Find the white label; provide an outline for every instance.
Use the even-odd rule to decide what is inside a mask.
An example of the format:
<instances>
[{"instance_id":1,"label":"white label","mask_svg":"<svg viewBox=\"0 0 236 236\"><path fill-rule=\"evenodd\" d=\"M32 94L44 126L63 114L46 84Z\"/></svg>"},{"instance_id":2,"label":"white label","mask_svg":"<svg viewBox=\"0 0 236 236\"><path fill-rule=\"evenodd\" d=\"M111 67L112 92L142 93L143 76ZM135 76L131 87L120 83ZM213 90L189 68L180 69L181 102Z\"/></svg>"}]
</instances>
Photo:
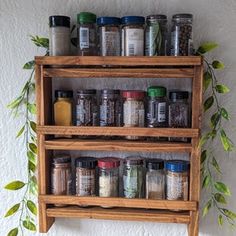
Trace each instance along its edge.
<instances>
[{"instance_id":1,"label":"white label","mask_svg":"<svg viewBox=\"0 0 236 236\"><path fill-rule=\"evenodd\" d=\"M120 37L119 32L105 32L105 30L103 30L102 35L102 45L100 45L102 48L102 56L119 56L120 54Z\"/></svg>"},{"instance_id":2,"label":"white label","mask_svg":"<svg viewBox=\"0 0 236 236\"><path fill-rule=\"evenodd\" d=\"M165 122L166 120L166 103L158 103L158 122Z\"/></svg>"},{"instance_id":3,"label":"white label","mask_svg":"<svg viewBox=\"0 0 236 236\"><path fill-rule=\"evenodd\" d=\"M80 27L80 40L79 38L80 42L80 48L82 48L80 49L89 48L89 28Z\"/></svg>"}]
</instances>

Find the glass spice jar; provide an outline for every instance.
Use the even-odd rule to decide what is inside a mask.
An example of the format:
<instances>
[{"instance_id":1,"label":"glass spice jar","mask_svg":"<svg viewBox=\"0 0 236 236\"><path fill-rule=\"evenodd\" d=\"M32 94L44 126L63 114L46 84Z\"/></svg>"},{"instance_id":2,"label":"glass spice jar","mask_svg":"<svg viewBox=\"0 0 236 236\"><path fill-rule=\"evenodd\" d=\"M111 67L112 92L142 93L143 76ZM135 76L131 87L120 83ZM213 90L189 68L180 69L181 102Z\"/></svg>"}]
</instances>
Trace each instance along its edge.
<instances>
[{"instance_id":1,"label":"glass spice jar","mask_svg":"<svg viewBox=\"0 0 236 236\"><path fill-rule=\"evenodd\" d=\"M170 160L172 161L168 161L165 163L166 177L166 199L169 200L182 200L187 201L188 199L188 195L189 175L189 162L180 160Z\"/></svg>"},{"instance_id":2,"label":"glass spice jar","mask_svg":"<svg viewBox=\"0 0 236 236\"><path fill-rule=\"evenodd\" d=\"M98 124L98 111L96 95L96 90L80 90L78 91L77 92L77 96L76 115L76 125L79 126L97 126Z\"/></svg>"},{"instance_id":3,"label":"glass spice jar","mask_svg":"<svg viewBox=\"0 0 236 236\"><path fill-rule=\"evenodd\" d=\"M160 159L147 159L146 162L146 170L147 168L146 177L146 198L149 199L157 199L162 200L160 199L165 199L165 182L164 165L164 161Z\"/></svg>"},{"instance_id":4,"label":"glass spice jar","mask_svg":"<svg viewBox=\"0 0 236 236\"><path fill-rule=\"evenodd\" d=\"M99 196L102 197L118 197L119 195L119 172L120 160L119 158L109 157L105 157L107 158L102 158L98 160L99 174Z\"/></svg>"},{"instance_id":5,"label":"glass spice jar","mask_svg":"<svg viewBox=\"0 0 236 236\"><path fill-rule=\"evenodd\" d=\"M120 25L121 23L120 18L114 17L99 17L97 20L99 39L99 46L100 56L120 56Z\"/></svg>"},{"instance_id":6,"label":"glass spice jar","mask_svg":"<svg viewBox=\"0 0 236 236\"><path fill-rule=\"evenodd\" d=\"M170 101L169 104L169 127L172 128L186 128L190 127L190 115L188 99L190 94L186 91L170 91L169 96ZM171 141L178 141L187 142L187 138L183 138L171 137L168 139Z\"/></svg>"},{"instance_id":7,"label":"glass spice jar","mask_svg":"<svg viewBox=\"0 0 236 236\"><path fill-rule=\"evenodd\" d=\"M192 30L193 16L192 14L177 14L172 17L171 39L171 55L174 56L184 56L193 55L193 34Z\"/></svg>"},{"instance_id":8,"label":"glass spice jar","mask_svg":"<svg viewBox=\"0 0 236 236\"><path fill-rule=\"evenodd\" d=\"M49 55L52 56L66 56L70 55L71 36L70 31L70 17L66 16L54 15L56 16L50 16L49 19L49 28L50 26L49 33Z\"/></svg>"},{"instance_id":9,"label":"glass spice jar","mask_svg":"<svg viewBox=\"0 0 236 236\"><path fill-rule=\"evenodd\" d=\"M92 56L97 55L96 34L96 15L92 13L88 12L82 12L77 15L77 25L78 23L77 30L77 41L78 55L81 56Z\"/></svg>"},{"instance_id":10,"label":"glass spice jar","mask_svg":"<svg viewBox=\"0 0 236 236\"><path fill-rule=\"evenodd\" d=\"M167 55L167 31L168 33L167 25L167 16L165 15L149 15L151 16L147 16L146 21L147 27L146 25L145 34L145 56L163 56Z\"/></svg>"},{"instance_id":11,"label":"glass spice jar","mask_svg":"<svg viewBox=\"0 0 236 236\"><path fill-rule=\"evenodd\" d=\"M96 179L96 173L97 159L92 157L81 157L76 159L76 195L79 196L95 196L96 192L96 187L95 183Z\"/></svg>"},{"instance_id":12,"label":"glass spice jar","mask_svg":"<svg viewBox=\"0 0 236 236\"><path fill-rule=\"evenodd\" d=\"M124 191L123 193L125 198L143 198L144 196L144 174L143 159L139 157L134 157L133 156L125 158L124 162L123 177L123 185Z\"/></svg>"},{"instance_id":13,"label":"glass spice jar","mask_svg":"<svg viewBox=\"0 0 236 236\"><path fill-rule=\"evenodd\" d=\"M124 100L123 107L123 119L124 127L144 127L144 122L145 118L144 111L144 100L145 92L143 91L128 90L122 92L122 96ZM140 138L136 136L135 136L126 136L126 138L132 140L136 140Z\"/></svg>"},{"instance_id":14,"label":"glass spice jar","mask_svg":"<svg viewBox=\"0 0 236 236\"><path fill-rule=\"evenodd\" d=\"M144 30L145 18L141 16L125 16L121 18L122 28L122 35L121 39L122 43L122 56L143 56L144 54Z\"/></svg>"}]
</instances>

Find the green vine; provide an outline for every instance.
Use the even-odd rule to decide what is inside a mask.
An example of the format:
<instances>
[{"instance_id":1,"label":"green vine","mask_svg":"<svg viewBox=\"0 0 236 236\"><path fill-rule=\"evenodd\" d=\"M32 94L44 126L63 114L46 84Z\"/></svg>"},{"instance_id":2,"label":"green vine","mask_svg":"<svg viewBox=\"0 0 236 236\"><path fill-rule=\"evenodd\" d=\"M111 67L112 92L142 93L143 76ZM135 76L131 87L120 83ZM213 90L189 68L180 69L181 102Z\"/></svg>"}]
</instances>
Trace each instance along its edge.
<instances>
[{"instance_id":1,"label":"green vine","mask_svg":"<svg viewBox=\"0 0 236 236\"><path fill-rule=\"evenodd\" d=\"M230 116L227 110L221 105L220 100L221 96L229 92L231 90L225 85L220 83L216 76L216 71L224 69L224 64L218 60L214 60L211 62L206 58L206 54L219 46L215 43L205 43L199 47L196 54L203 56L205 65L204 79L203 81L204 91L206 95L206 98L203 105L205 114L206 113L212 112L209 124L200 141L200 146L202 147L201 162L202 188L207 190L209 193L209 197L204 206L203 211L203 216L207 215L210 209L213 207L218 211L218 223L221 227L225 221L228 222L230 226L235 226L236 213L226 208L227 202L227 197L231 195L229 187L224 183L219 180L222 178L222 172L218 162L215 157L216 153L215 146L220 142L226 155L234 150L234 144L227 134L224 127L230 120Z\"/></svg>"},{"instance_id":2,"label":"green vine","mask_svg":"<svg viewBox=\"0 0 236 236\"><path fill-rule=\"evenodd\" d=\"M9 209L5 215L5 217L9 217L17 214L18 218L18 225L12 229L8 232L8 236L16 236L20 233L24 236L24 228L30 231L36 231L36 225L37 207L35 202L38 191L37 180L36 176L37 156L36 124L34 120L36 112L36 106L34 100L35 86L34 79L33 81L35 71L34 67L35 63L34 61L28 61L22 68L31 71L29 78L26 82L19 96L15 100L8 104L8 108L12 110L14 117L24 117L24 123L17 134L15 138L24 137L24 142L26 150L28 167L27 170L27 176L26 181L15 180L9 183L5 187L5 189L14 191L24 189L21 201L14 205ZM45 38L40 38L36 35L35 37L31 36L31 40L36 46L41 47L46 49L46 55L48 55L49 41Z\"/></svg>"}]
</instances>

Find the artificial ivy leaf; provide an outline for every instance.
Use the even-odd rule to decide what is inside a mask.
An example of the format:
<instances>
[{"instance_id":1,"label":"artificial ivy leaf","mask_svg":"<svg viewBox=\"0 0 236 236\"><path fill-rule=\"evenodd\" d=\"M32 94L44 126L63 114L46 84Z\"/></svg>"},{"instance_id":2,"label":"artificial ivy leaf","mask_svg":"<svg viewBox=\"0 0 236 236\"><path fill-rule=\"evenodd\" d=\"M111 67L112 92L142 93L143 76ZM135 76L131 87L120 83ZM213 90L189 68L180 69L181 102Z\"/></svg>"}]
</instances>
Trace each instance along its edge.
<instances>
[{"instance_id":1,"label":"artificial ivy leaf","mask_svg":"<svg viewBox=\"0 0 236 236\"><path fill-rule=\"evenodd\" d=\"M36 171L36 167L35 164L30 161L28 163L28 169L34 173Z\"/></svg>"},{"instance_id":2,"label":"artificial ivy leaf","mask_svg":"<svg viewBox=\"0 0 236 236\"><path fill-rule=\"evenodd\" d=\"M30 61L26 63L25 64L23 67L23 69L33 69L35 64L35 63L34 59L33 61Z\"/></svg>"},{"instance_id":3,"label":"artificial ivy leaf","mask_svg":"<svg viewBox=\"0 0 236 236\"><path fill-rule=\"evenodd\" d=\"M211 116L211 126L212 128L216 127L220 119L220 114L217 112L215 113Z\"/></svg>"},{"instance_id":4,"label":"artificial ivy leaf","mask_svg":"<svg viewBox=\"0 0 236 236\"><path fill-rule=\"evenodd\" d=\"M31 40L36 46L41 47L48 49L49 47L49 39L47 38L45 38L37 36L30 36L31 38Z\"/></svg>"},{"instance_id":5,"label":"artificial ivy leaf","mask_svg":"<svg viewBox=\"0 0 236 236\"><path fill-rule=\"evenodd\" d=\"M24 131L25 127L24 125L18 132L16 136L16 138L20 137Z\"/></svg>"},{"instance_id":6,"label":"artificial ivy leaf","mask_svg":"<svg viewBox=\"0 0 236 236\"><path fill-rule=\"evenodd\" d=\"M23 97L21 96L17 98L7 105L7 108L12 109L13 109L20 105L20 104L23 100Z\"/></svg>"},{"instance_id":7,"label":"artificial ivy leaf","mask_svg":"<svg viewBox=\"0 0 236 236\"><path fill-rule=\"evenodd\" d=\"M36 227L34 223L32 221L28 220L24 220L23 222L23 226L27 229L31 231L36 231Z\"/></svg>"},{"instance_id":8,"label":"artificial ivy leaf","mask_svg":"<svg viewBox=\"0 0 236 236\"><path fill-rule=\"evenodd\" d=\"M209 186L210 180L210 176L209 175L205 176L205 177L203 181L202 188L205 188Z\"/></svg>"},{"instance_id":9,"label":"artificial ivy leaf","mask_svg":"<svg viewBox=\"0 0 236 236\"><path fill-rule=\"evenodd\" d=\"M219 215L218 218L218 225L221 226L222 226L224 222L223 219L222 215Z\"/></svg>"},{"instance_id":10,"label":"artificial ivy leaf","mask_svg":"<svg viewBox=\"0 0 236 236\"><path fill-rule=\"evenodd\" d=\"M205 161L207 157L207 151L205 150L203 150L201 154L201 163L202 165Z\"/></svg>"},{"instance_id":11,"label":"artificial ivy leaf","mask_svg":"<svg viewBox=\"0 0 236 236\"><path fill-rule=\"evenodd\" d=\"M220 182L216 182L214 185L215 189L220 192L228 196L232 195L231 194L230 190L224 183Z\"/></svg>"},{"instance_id":12,"label":"artificial ivy leaf","mask_svg":"<svg viewBox=\"0 0 236 236\"><path fill-rule=\"evenodd\" d=\"M209 86L212 82L212 74L211 73L207 71L207 72L204 73L204 76L203 85L205 92Z\"/></svg>"},{"instance_id":13,"label":"artificial ivy leaf","mask_svg":"<svg viewBox=\"0 0 236 236\"><path fill-rule=\"evenodd\" d=\"M212 200L210 199L205 205L203 209L203 217L207 215L212 205Z\"/></svg>"},{"instance_id":14,"label":"artificial ivy leaf","mask_svg":"<svg viewBox=\"0 0 236 236\"><path fill-rule=\"evenodd\" d=\"M225 151L232 151L233 145L231 141L227 136L224 130L222 129L220 132L220 136L221 142Z\"/></svg>"},{"instance_id":15,"label":"artificial ivy leaf","mask_svg":"<svg viewBox=\"0 0 236 236\"><path fill-rule=\"evenodd\" d=\"M5 186L5 189L10 190L18 190L24 187L25 185L26 184L20 181L14 181L10 183Z\"/></svg>"},{"instance_id":16,"label":"artificial ivy leaf","mask_svg":"<svg viewBox=\"0 0 236 236\"><path fill-rule=\"evenodd\" d=\"M32 130L36 133L36 123L34 121L30 121L30 126Z\"/></svg>"},{"instance_id":17,"label":"artificial ivy leaf","mask_svg":"<svg viewBox=\"0 0 236 236\"><path fill-rule=\"evenodd\" d=\"M33 143L29 143L29 147L31 151L35 154L37 154L37 146Z\"/></svg>"},{"instance_id":18,"label":"artificial ivy leaf","mask_svg":"<svg viewBox=\"0 0 236 236\"><path fill-rule=\"evenodd\" d=\"M210 137L210 132L207 133L202 136L201 137L199 143L199 147L202 147Z\"/></svg>"},{"instance_id":19,"label":"artificial ivy leaf","mask_svg":"<svg viewBox=\"0 0 236 236\"><path fill-rule=\"evenodd\" d=\"M219 93L223 93L224 94L229 92L230 90L227 86L222 84L217 84L219 85L215 85L217 86L215 87L217 92Z\"/></svg>"},{"instance_id":20,"label":"artificial ivy leaf","mask_svg":"<svg viewBox=\"0 0 236 236\"><path fill-rule=\"evenodd\" d=\"M220 168L220 167L216 159L215 158L214 156L212 159L212 165L218 173L222 174Z\"/></svg>"},{"instance_id":21,"label":"artificial ivy leaf","mask_svg":"<svg viewBox=\"0 0 236 236\"><path fill-rule=\"evenodd\" d=\"M20 206L20 203L16 204L10 208L7 212L4 217L8 217L12 215L17 212Z\"/></svg>"},{"instance_id":22,"label":"artificial ivy leaf","mask_svg":"<svg viewBox=\"0 0 236 236\"><path fill-rule=\"evenodd\" d=\"M7 235L8 236L17 236L18 234L18 228L13 228L15 229L10 230Z\"/></svg>"},{"instance_id":23,"label":"artificial ivy leaf","mask_svg":"<svg viewBox=\"0 0 236 236\"><path fill-rule=\"evenodd\" d=\"M214 69L224 69L225 65L221 62L217 60L216 60L212 62L212 65Z\"/></svg>"},{"instance_id":24,"label":"artificial ivy leaf","mask_svg":"<svg viewBox=\"0 0 236 236\"><path fill-rule=\"evenodd\" d=\"M35 203L30 200L27 201L27 206L30 211L35 215L37 215L37 208L35 204Z\"/></svg>"},{"instance_id":25,"label":"artificial ivy leaf","mask_svg":"<svg viewBox=\"0 0 236 236\"><path fill-rule=\"evenodd\" d=\"M214 196L215 200L220 203L223 204L227 204L225 197L220 193L215 193Z\"/></svg>"},{"instance_id":26,"label":"artificial ivy leaf","mask_svg":"<svg viewBox=\"0 0 236 236\"><path fill-rule=\"evenodd\" d=\"M27 106L28 111L32 114L36 114L36 104L34 104L28 103Z\"/></svg>"},{"instance_id":27,"label":"artificial ivy leaf","mask_svg":"<svg viewBox=\"0 0 236 236\"><path fill-rule=\"evenodd\" d=\"M226 109L225 108L221 108L221 113L222 117L226 119L226 120L230 120L229 114L228 113Z\"/></svg>"},{"instance_id":28,"label":"artificial ivy leaf","mask_svg":"<svg viewBox=\"0 0 236 236\"><path fill-rule=\"evenodd\" d=\"M208 97L204 103L204 112L205 112L209 109L210 109L214 102L214 98L215 97L212 96Z\"/></svg>"},{"instance_id":29,"label":"artificial ivy leaf","mask_svg":"<svg viewBox=\"0 0 236 236\"><path fill-rule=\"evenodd\" d=\"M36 156L35 155L32 151L28 151L27 154L28 160L34 164L36 164Z\"/></svg>"},{"instance_id":30,"label":"artificial ivy leaf","mask_svg":"<svg viewBox=\"0 0 236 236\"><path fill-rule=\"evenodd\" d=\"M30 183L29 187L30 193L31 193L36 196L38 193L38 188L37 181L35 176L32 176L30 179Z\"/></svg>"},{"instance_id":31,"label":"artificial ivy leaf","mask_svg":"<svg viewBox=\"0 0 236 236\"><path fill-rule=\"evenodd\" d=\"M198 48L197 52L201 54L204 54L218 47L218 46L219 45L214 42L207 42L203 44Z\"/></svg>"},{"instance_id":32,"label":"artificial ivy leaf","mask_svg":"<svg viewBox=\"0 0 236 236\"><path fill-rule=\"evenodd\" d=\"M233 212L227 209L222 209L225 215L230 218L230 219L234 221L236 218L236 213Z\"/></svg>"}]
</instances>

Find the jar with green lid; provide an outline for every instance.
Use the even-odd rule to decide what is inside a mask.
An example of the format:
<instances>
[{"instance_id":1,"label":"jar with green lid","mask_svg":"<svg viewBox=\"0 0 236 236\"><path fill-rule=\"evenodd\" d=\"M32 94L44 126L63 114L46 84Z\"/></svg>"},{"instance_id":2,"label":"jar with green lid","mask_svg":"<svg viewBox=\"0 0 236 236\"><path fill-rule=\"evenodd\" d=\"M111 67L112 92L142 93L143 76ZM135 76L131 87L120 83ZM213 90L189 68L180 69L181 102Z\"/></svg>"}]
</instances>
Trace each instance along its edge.
<instances>
[{"instance_id":1,"label":"jar with green lid","mask_svg":"<svg viewBox=\"0 0 236 236\"><path fill-rule=\"evenodd\" d=\"M163 56L167 55L167 35L168 31L167 26L167 16L165 15L148 15L146 19L145 40L145 56Z\"/></svg>"},{"instance_id":2,"label":"jar with green lid","mask_svg":"<svg viewBox=\"0 0 236 236\"><path fill-rule=\"evenodd\" d=\"M82 12L77 15L77 25L78 23L77 30L77 41L78 55L81 56L92 56L97 55L96 40L96 15L92 13L88 12Z\"/></svg>"}]
</instances>

